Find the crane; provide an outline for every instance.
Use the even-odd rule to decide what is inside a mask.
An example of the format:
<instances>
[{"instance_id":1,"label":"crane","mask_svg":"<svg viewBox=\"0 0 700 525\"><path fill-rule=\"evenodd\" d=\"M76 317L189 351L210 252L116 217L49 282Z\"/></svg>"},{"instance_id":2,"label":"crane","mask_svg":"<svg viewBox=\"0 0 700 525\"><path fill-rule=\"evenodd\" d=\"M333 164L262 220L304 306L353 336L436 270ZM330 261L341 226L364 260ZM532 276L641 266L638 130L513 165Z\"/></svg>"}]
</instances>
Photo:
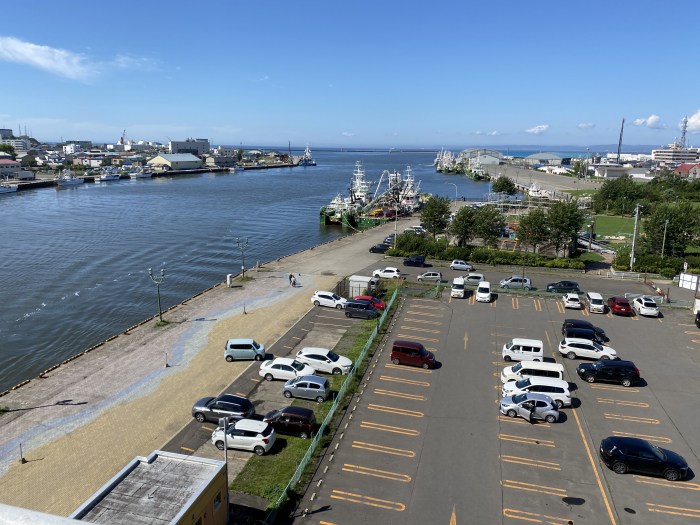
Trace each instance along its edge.
<instances>
[{"instance_id":1,"label":"crane","mask_svg":"<svg viewBox=\"0 0 700 525\"><path fill-rule=\"evenodd\" d=\"M620 133L618 146L616 163L619 165L621 160L621 148L623 136L624 126L625 122L625 118L623 118Z\"/></svg>"}]
</instances>

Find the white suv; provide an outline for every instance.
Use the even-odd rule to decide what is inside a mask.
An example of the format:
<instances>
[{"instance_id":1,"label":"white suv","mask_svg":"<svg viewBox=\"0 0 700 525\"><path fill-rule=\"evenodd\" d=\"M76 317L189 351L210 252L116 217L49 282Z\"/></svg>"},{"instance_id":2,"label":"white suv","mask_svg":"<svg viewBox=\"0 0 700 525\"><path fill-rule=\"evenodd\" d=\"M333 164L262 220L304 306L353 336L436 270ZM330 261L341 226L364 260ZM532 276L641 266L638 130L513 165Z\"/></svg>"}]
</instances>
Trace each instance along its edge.
<instances>
[{"instance_id":1,"label":"white suv","mask_svg":"<svg viewBox=\"0 0 700 525\"><path fill-rule=\"evenodd\" d=\"M570 406L572 401L568 381L553 378L532 376L518 381L513 381L505 383L502 388L502 398L524 393L537 393L544 394L553 399L558 408L565 406Z\"/></svg>"},{"instance_id":2,"label":"white suv","mask_svg":"<svg viewBox=\"0 0 700 525\"><path fill-rule=\"evenodd\" d=\"M659 309L655 301L652 298L645 296L634 298L631 304L632 308L636 313L638 315L657 317L659 316Z\"/></svg>"},{"instance_id":3,"label":"white suv","mask_svg":"<svg viewBox=\"0 0 700 525\"><path fill-rule=\"evenodd\" d=\"M242 419L230 425L227 427L226 444L228 448L240 449L253 451L258 455L262 455L269 451L275 443L276 437L275 431L270 424L260 421L249 419ZM224 450L224 431L223 427L219 427L212 433L211 442L220 450Z\"/></svg>"},{"instance_id":4,"label":"white suv","mask_svg":"<svg viewBox=\"0 0 700 525\"><path fill-rule=\"evenodd\" d=\"M399 269L395 267L387 267L383 269L378 269L373 272L373 277L388 278L398 278L402 275Z\"/></svg>"},{"instance_id":5,"label":"white suv","mask_svg":"<svg viewBox=\"0 0 700 525\"><path fill-rule=\"evenodd\" d=\"M470 264L463 260L453 260L450 265L450 269L456 270L473 271L474 267Z\"/></svg>"},{"instance_id":6,"label":"white suv","mask_svg":"<svg viewBox=\"0 0 700 525\"><path fill-rule=\"evenodd\" d=\"M314 368L317 372L321 372L333 374L347 374L352 367L352 361L348 358L337 354L330 349L311 347L307 347L301 349L296 356L296 360L309 365Z\"/></svg>"},{"instance_id":7,"label":"white suv","mask_svg":"<svg viewBox=\"0 0 700 525\"><path fill-rule=\"evenodd\" d=\"M612 348L586 339L576 338L564 338L560 343L558 349L561 354L571 359L579 357L595 359L613 359L617 358L617 352Z\"/></svg>"},{"instance_id":8,"label":"white suv","mask_svg":"<svg viewBox=\"0 0 700 525\"><path fill-rule=\"evenodd\" d=\"M315 291L310 301L316 306L323 306L335 308L339 309L344 308L348 300L331 292L325 291Z\"/></svg>"}]
</instances>

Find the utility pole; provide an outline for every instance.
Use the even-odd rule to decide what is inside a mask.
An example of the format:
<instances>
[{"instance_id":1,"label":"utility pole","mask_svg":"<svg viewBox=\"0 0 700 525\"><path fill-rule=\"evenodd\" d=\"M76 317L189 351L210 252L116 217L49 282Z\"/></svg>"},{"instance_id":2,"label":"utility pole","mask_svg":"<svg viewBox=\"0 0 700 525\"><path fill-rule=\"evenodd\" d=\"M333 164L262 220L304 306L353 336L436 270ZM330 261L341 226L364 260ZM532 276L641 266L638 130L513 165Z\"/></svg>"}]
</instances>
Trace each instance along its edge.
<instances>
[{"instance_id":1,"label":"utility pole","mask_svg":"<svg viewBox=\"0 0 700 525\"><path fill-rule=\"evenodd\" d=\"M638 228L639 211L642 206L638 203L635 207L635 218L633 234L632 245L630 259L630 270L632 272L635 259L635 251L636 239Z\"/></svg>"},{"instance_id":2,"label":"utility pole","mask_svg":"<svg viewBox=\"0 0 700 525\"><path fill-rule=\"evenodd\" d=\"M664 258L665 244L666 240L667 228L669 222L669 218L665 220L665 225L664 229L662 247L661 257L662 259Z\"/></svg>"}]
</instances>

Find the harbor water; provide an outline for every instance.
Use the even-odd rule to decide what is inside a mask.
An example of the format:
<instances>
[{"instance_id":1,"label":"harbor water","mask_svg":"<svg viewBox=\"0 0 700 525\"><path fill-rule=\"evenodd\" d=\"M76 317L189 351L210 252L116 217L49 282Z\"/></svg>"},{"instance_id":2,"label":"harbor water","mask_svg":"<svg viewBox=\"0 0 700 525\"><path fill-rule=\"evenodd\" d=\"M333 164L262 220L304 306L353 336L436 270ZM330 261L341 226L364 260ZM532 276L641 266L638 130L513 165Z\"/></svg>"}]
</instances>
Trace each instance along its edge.
<instances>
[{"instance_id":1,"label":"harbor water","mask_svg":"<svg viewBox=\"0 0 700 525\"><path fill-rule=\"evenodd\" d=\"M319 210L338 193L346 194L356 161L363 161L367 180L378 182L383 170L404 170L410 165L422 191L451 198L482 198L488 191L488 182L476 182L464 177L434 173L434 153L399 153L313 152L318 166L179 176L85 184L59 190L50 188L19 192L0 197L0 219L3 229L0 253L0 392L158 313L156 288L147 271L151 267L155 276L163 268L166 274L160 289L163 310L225 279L226 274L239 272L245 259L246 268L350 234L350 230L319 224Z\"/></svg>"}]
</instances>

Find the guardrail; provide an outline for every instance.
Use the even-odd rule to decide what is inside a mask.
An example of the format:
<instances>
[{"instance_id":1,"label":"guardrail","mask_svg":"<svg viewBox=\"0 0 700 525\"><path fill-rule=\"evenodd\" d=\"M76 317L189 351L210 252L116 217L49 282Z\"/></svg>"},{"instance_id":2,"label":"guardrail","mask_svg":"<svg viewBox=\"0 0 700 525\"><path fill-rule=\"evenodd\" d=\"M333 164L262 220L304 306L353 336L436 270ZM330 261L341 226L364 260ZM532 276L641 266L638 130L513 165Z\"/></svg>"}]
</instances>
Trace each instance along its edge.
<instances>
[{"instance_id":1,"label":"guardrail","mask_svg":"<svg viewBox=\"0 0 700 525\"><path fill-rule=\"evenodd\" d=\"M623 279L630 279L641 280L641 274L634 272L624 272L616 271L612 268L606 272L606 277L611 277Z\"/></svg>"}]
</instances>

